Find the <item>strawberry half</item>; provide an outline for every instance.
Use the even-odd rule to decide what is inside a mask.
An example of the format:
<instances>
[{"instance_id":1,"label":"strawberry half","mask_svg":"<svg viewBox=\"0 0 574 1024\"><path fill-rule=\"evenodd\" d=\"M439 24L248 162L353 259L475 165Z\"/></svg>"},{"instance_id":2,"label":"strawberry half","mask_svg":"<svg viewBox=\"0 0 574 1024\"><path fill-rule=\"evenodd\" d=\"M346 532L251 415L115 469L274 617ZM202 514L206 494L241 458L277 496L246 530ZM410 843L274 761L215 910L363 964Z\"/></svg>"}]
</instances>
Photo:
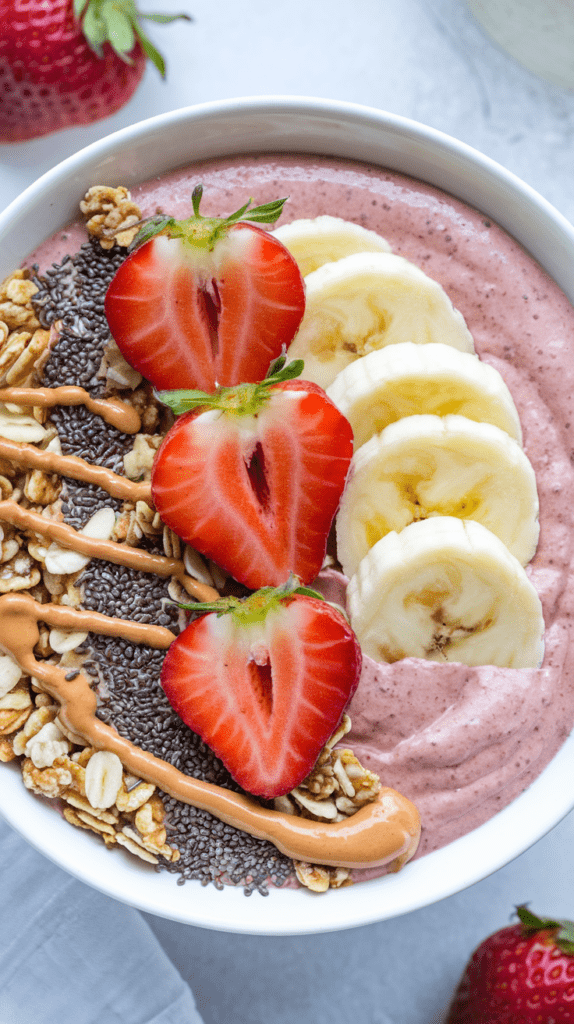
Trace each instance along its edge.
<instances>
[{"instance_id":1,"label":"strawberry half","mask_svg":"<svg viewBox=\"0 0 574 1024\"><path fill-rule=\"evenodd\" d=\"M268 232L245 220L273 224L280 215L285 199L248 210L249 203L227 218L206 218L199 214L202 186L195 187L192 197L194 216L179 222L167 217L153 218L142 231L139 245L118 270L107 292L105 310L112 335L126 360L159 389L198 388L212 393L218 385L228 386L264 378L270 364L293 339L304 313L304 284L296 262L286 248Z\"/></svg>"},{"instance_id":2,"label":"strawberry half","mask_svg":"<svg viewBox=\"0 0 574 1024\"><path fill-rule=\"evenodd\" d=\"M290 580L284 587L262 589L243 601L230 597L211 605L189 606L193 608L213 609L192 622L169 647L163 666L160 681L170 703L181 719L211 747L243 790L268 799L289 792L309 774L325 742L332 736L358 683L362 658L355 635L340 611Z\"/></svg>"},{"instance_id":3,"label":"strawberry half","mask_svg":"<svg viewBox=\"0 0 574 1024\"><path fill-rule=\"evenodd\" d=\"M302 369L302 361L295 361L283 369L284 360L281 356L264 382L220 389L213 395L197 392L160 392L158 397L177 413L196 409L181 416L167 434L156 455L152 469L151 485L154 504L164 522L183 539L250 589L283 583L292 572L305 583L311 582L322 568L328 535L344 487L353 451L353 438L350 424L317 384L290 378Z\"/></svg>"}]
</instances>

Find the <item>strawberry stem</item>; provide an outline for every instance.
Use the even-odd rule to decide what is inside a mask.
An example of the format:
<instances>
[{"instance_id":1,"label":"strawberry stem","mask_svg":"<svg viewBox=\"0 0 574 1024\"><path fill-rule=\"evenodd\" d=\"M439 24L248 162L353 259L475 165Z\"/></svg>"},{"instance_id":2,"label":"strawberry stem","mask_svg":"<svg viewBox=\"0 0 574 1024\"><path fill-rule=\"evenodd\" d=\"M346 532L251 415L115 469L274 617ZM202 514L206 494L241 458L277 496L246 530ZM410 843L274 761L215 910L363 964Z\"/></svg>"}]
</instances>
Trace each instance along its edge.
<instances>
[{"instance_id":1,"label":"strawberry stem","mask_svg":"<svg viewBox=\"0 0 574 1024\"><path fill-rule=\"evenodd\" d=\"M204 217L200 212L200 205L203 194L203 184L197 183L192 192L193 217L179 221L163 215L150 218L144 225L130 246L131 251L156 235L161 234L173 238L179 238L192 247L201 248L211 251L219 239L225 235L231 227L241 221L246 222L274 224L280 216L288 197L278 199L262 205L250 208L251 199L236 211L224 218Z\"/></svg>"},{"instance_id":2,"label":"strawberry stem","mask_svg":"<svg viewBox=\"0 0 574 1024\"><path fill-rule=\"evenodd\" d=\"M224 597L214 602L192 602L186 603L176 602L179 608L201 613L216 613L219 618L222 614L232 613L238 622L249 623L264 620L269 611L285 600L295 595L305 596L323 600L323 595L309 587L302 586L298 577L291 573L287 581L279 587L264 587L241 599L233 596Z\"/></svg>"},{"instance_id":3,"label":"strawberry stem","mask_svg":"<svg viewBox=\"0 0 574 1024\"><path fill-rule=\"evenodd\" d=\"M155 396L157 400L169 407L175 415L181 415L199 407L215 409L231 415L256 415L270 397L270 389L275 385L298 377L304 368L303 360L294 360L285 365L287 357L281 356L272 362L267 375L263 381L251 383L244 383L230 387L219 387L213 394L197 390L156 391Z\"/></svg>"}]
</instances>

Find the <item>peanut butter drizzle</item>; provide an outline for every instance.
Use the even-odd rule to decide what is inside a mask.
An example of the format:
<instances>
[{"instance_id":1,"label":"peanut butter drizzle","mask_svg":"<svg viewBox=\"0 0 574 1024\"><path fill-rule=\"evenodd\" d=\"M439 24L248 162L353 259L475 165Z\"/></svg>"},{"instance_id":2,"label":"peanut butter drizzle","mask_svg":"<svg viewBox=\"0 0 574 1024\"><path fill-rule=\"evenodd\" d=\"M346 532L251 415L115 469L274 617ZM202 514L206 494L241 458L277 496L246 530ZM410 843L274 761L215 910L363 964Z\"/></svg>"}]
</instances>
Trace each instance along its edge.
<instances>
[{"instance_id":1,"label":"peanut butter drizzle","mask_svg":"<svg viewBox=\"0 0 574 1024\"><path fill-rule=\"evenodd\" d=\"M419 815L413 804L395 790L383 788L375 801L362 807L356 814L340 822L322 823L261 807L254 798L190 777L153 755L140 749L96 717L97 698L85 676L81 673L74 679L66 679L66 670L50 663L37 661L32 651L40 638L38 622L43 621L52 627L119 636L129 641L166 650L175 635L163 627L110 618L99 613L49 604L41 605L28 595L9 594L0 597L0 646L14 657L24 672L37 678L49 694L61 703L60 718L65 726L91 746L116 753L126 768L142 779L156 785L177 799L208 811L221 820L258 838L269 840L286 856L300 861L352 868L364 868L389 864L394 867L404 864L415 853L420 833Z\"/></svg>"},{"instance_id":2,"label":"peanut butter drizzle","mask_svg":"<svg viewBox=\"0 0 574 1024\"><path fill-rule=\"evenodd\" d=\"M48 519L33 511L25 509L15 502L10 500L0 501L0 520L22 529L35 532L55 542L60 546L90 557L106 560L115 564L164 577L175 576L189 595L200 601L215 601L220 594L214 589L193 579L185 573L184 563L180 560L154 554L126 545L114 541L91 538L64 523Z\"/></svg>"},{"instance_id":3,"label":"peanut butter drizzle","mask_svg":"<svg viewBox=\"0 0 574 1024\"><path fill-rule=\"evenodd\" d=\"M94 466L76 456L66 456L38 448L31 444L13 441L0 436L0 456L5 458L22 467L42 470L47 474L56 474L96 485L113 497L134 502L141 500L151 503L151 486L148 481L134 482L102 466Z\"/></svg>"},{"instance_id":4,"label":"peanut butter drizzle","mask_svg":"<svg viewBox=\"0 0 574 1024\"><path fill-rule=\"evenodd\" d=\"M124 433L135 434L141 429L141 417L131 405L116 398L104 399L93 398L86 390L78 386L69 385L52 388L29 388L9 387L0 389L0 401L26 406L46 407L83 405L92 413L99 416L106 422Z\"/></svg>"}]
</instances>

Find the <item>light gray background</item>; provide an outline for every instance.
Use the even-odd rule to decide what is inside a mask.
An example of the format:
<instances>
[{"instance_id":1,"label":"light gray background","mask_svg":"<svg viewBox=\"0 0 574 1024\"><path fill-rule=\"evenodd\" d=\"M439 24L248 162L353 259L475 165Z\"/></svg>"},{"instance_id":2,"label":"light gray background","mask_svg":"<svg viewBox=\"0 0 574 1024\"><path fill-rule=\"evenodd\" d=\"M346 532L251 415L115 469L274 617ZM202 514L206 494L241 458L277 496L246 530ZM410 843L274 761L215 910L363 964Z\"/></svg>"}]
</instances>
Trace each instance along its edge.
<instances>
[{"instance_id":1,"label":"light gray background","mask_svg":"<svg viewBox=\"0 0 574 1024\"><path fill-rule=\"evenodd\" d=\"M144 0L141 6L158 10L183 10L195 16L194 26L179 23L152 33L168 59L168 81L163 84L151 67L133 101L117 115L95 125L15 146L0 146L0 207L5 205L40 173L84 145L116 129L153 114L194 103L240 96L279 94L318 96L367 104L419 120L464 140L512 169L574 221L574 95L539 80L521 68L488 40L459 0L175 0ZM434 906L393 921L345 932L298 938L259 938L204 931L148 917L149 924L182 976L191 984L206 1024L386 1024L436 1024L469 953L488 932L507 923L516 903L528 901L537 911L574 918L572 867L574 816L570 815L555 831L512 864L467 891ZM258 895L249 904L256 915Z\"/></svg>"}]
</instances>

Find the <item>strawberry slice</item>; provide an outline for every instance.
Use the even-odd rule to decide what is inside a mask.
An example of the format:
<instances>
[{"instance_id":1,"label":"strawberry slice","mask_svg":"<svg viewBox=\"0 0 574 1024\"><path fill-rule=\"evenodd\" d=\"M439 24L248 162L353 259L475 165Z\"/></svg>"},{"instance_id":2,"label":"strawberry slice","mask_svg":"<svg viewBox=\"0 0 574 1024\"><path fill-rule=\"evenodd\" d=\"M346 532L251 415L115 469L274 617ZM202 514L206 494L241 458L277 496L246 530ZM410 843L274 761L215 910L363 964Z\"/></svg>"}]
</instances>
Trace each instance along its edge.
<instances>
[{"instance_id":1,"label":"strawberry slice","mask_svg":"<svg viewBox=\"0 0 574 1024\"><path fill-rule=\"evenodd\" d=\"M243 601L228 597L212 605L192 605L188 607L211 610L191 623L170 646L162 666L161 683L171 705L186 724L203 739L221 759L238 785L254 795L269 798L288 793L310 773L324 744L334 732L358 683L361 666L361 653L355 635L341 612L291 579L282 588L263 588Z\"/></svg>"},{"instance_id":2,"label":"strawberry slice","mask_svg":"<svg viewBox=\"0 0 574 1024\"><path fill-rule=\"evenodd\" d=\"M218 385L227 386L263 378L272 362L292 340L302 319L305 301L303 280L297 264L286 248L272 235L246 220L274 224L281 212L285 199L248 210L249 203L227 218L205 218L198 213L203 188L199 184L192 194L194 216L179 222L167 217L151 218L135 241L138 247L120 266L106 294L105 310L111 332L125 359L158 389L197 388L212 393Z\"/></svg>"},{"instance_id":3,"label":"strawberry slice","mask_svg":"<svg viewBox=\"0 0 574 1024\"><path fill-rule=\"evenodd\" d=\"M293 571L305 584L313 581L323 564L328 535L344 487L352 455L353 441L350 424L317 384L291 378L303 368L300 360L285 366L283 356L271 367L271 375L261 383L220 389L213 395L197 392L159 392L159 396L175 413L183 413L168 433L155 457L151 480L153 502L162 519L175 533L250 589L282 584Z\"/></svg>"}]
</instances>

